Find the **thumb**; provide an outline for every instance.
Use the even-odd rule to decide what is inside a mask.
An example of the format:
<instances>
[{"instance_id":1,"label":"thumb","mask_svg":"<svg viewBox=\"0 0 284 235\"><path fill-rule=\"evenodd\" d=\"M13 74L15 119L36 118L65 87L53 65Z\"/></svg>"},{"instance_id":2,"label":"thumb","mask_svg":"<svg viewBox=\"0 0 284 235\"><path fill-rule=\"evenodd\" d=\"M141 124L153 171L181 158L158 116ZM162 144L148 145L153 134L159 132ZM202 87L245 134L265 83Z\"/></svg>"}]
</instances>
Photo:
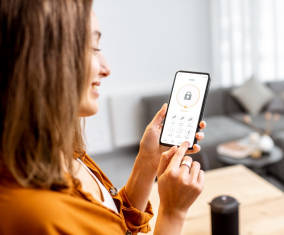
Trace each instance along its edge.
<instances>
[{"instance_id":1,"label":"thumb","mask_svg":"<svg viewBox=\"0 0 284 235\"><path fill-rule=\"evenodd\" d=\"M158 178L160 177L167 168L172 158L176 152L177 150L177 146L175 146L171 147L168 151L163 152L161 157L159 165L157 174Z\"/></svg>"},{"instance_id":2,"label":"thumb","mask_svg":"<svg viewBox=\"0 0 284 235\"><path fill-rule=\"evenodd\" d=\"M166 104L168 103L164 103L161 108L156 114L152 120L150 124L150 125L159 126L160 126L165 117L168 105Z\"/></svg>"}]
</instances>

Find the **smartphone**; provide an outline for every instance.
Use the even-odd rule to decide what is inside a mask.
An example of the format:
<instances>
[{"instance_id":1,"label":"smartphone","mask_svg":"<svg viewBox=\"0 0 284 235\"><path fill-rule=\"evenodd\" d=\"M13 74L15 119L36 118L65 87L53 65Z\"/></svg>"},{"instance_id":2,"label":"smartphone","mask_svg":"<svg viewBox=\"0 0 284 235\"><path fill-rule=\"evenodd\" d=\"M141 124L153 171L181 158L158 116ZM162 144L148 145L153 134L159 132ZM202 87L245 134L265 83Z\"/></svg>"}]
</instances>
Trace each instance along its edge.
<instances>
[{"instance_id":1,"label":"smartphone","mask_svg":"<svg viewBox=\"0 0 284 235\"><path fill-rule=\"evenodd\" d=\"M185 71L176 72L171 92L169 103L160 138L160 144L167 146L180 146L184 141L188 141L190 144L189 149L193 149L193 146L197 141L195 137L196 133L199 129L199 124L202 119L204 108L205 102L208 92L210 84L210 74L208 73Z\"/></svg>"}]
</instances>

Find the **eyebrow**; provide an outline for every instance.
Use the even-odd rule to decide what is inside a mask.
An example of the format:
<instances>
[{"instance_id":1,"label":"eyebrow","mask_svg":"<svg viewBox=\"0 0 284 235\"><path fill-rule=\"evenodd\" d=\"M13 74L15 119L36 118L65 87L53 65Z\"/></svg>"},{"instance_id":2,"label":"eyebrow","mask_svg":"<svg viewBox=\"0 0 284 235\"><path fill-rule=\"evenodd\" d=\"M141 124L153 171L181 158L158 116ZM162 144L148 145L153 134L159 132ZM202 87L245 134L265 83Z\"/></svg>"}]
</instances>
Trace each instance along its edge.
<instances>
[{"instance_id":1,"label":"eyebrow","mask_svg":"<svg viewBox=\"0 0 284 235\"><path fill-rule=\"evenodd\" d=\"M101 38L102 34L100 31L95 30L93 33L95 37L96 36L97 36L99 40Z\"/></svg>"}]
</instances>

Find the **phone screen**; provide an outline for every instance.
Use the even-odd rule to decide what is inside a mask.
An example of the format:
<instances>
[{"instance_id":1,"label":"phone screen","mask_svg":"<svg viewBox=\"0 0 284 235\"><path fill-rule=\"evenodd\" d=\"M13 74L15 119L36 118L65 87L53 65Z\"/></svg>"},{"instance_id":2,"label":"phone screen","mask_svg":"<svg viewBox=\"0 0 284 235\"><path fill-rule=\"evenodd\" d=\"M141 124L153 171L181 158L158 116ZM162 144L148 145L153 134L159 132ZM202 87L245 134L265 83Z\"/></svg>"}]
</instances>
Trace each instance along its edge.
<instances>
[{"instance_id":1,"label":"phone screen","mask_svg":"<svg viewBox=\"0 0 284 235\"><path fill-rule=\"evenodd\" d=\"M189 148L192 148L193 144L196 142L195 137L196 132L198 129L199 122L201 121L205 99L209 88L210 76L208 73L203 73L180 71L176 73L174 82L167 112L162 131L160 141L161 144L169 146L175 145L180 146L184 141L188 141L190 144Z\"/></svg>"}]
</instances>

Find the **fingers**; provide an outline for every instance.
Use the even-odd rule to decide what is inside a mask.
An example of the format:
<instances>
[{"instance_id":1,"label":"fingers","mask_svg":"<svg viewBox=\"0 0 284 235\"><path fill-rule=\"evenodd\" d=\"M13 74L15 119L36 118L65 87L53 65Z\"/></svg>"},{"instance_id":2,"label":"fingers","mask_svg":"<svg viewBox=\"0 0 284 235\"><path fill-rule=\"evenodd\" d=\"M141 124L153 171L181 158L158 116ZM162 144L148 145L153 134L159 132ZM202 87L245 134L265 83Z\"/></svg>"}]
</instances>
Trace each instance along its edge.
<instances>
[{"instance_id":1,"label":"fingers","mask_svg":"<svg viewBox=\"0 0 284 235\"><path fill-rule=\"evenodd\" d=\"M151 125L160 126L165 117L166 112L167 110L167 106L168 106L166 102L156 114L152 120L150 124Z\"/></svg>"},{"instance_id":2,"label":"fingers","mask_svg":"<svg viewBox=\"0 0 284 235\"><path fill-rule=\"evenodd\" d=\"M195 145L194 143L193 148L192 150L188 150L187 149L186 154L194 154L200 152L201 148L200 145L196 144Z\"/></svg>"},{"instance_id":3,"label":"fingers","mask_svg":"<svg viewBox=\"0 0 284 235\"><path fill-rule=\"evenodd\" d=\"M204 133L202 132L197 132L195 137L197 137L195 138L199 141L203 139L204 139Z\"/></svg>"},{"instance_id":4,"label":"fingers","mask_svg":"<svg viewBox=\"0 0 284 235\"><path fill-rule=\"evenodd\" d=\"M170 148L171 147L160 145L160 152L162 153L168 151Z\"/></svg>"},{"instance_id":5,"label":"fingers","mask_svg":"<svg viewBox=\"0 0 284 235\"><path fill-rule=\"evenodd\" d=\"M177 150L175 154L172 158L169 164L169 168L173 168L178 169L180 166L182 160L189 146L189 143L187 142L183 142Z\"/></svg>"},{"instance_id":6,"label":"fingers","mask_svg":"<svg viewBox=\"0 0 284 235\"><path fill-rule=\"evenodd\" d=\"M192 181L193 182L197 182L198 180L200 169L200 163L195 161L194 161L191 166L190 174Z\"/></svg>"},{"instance_id":7,"label":"fingers","mask_svg":"<svg viewBox=\"0 0 284 235\"><path fill-rule=\"evenodd\" d=\"M200 186L203 187L204 183L204 179L205 177L204 172L205 171L201 170L199 172L198 180L197 181Z\"/></svg>"},{"instance_id":8,"label":"fingers","mask_svg":"<svg viewBox=\"0 0 284 235\"><path fill-rule=\"evenodd\" d=\"M173 156L176 152L178 147L174 146L172 147L167 151L163 152L161 157L158 169L157 177L158 175L158 177L163 174L163 173L166 169L168 167L169 163Z\"/></svg>"},{"instance_id":9,"label":"fingers","mask_svg":"<svg viewBox=\"0 0 284 235\"><path fill-rule=\"evenodd\" d=\"M201 121L199 125L199 126L201 130L207 127L205 126L207 125L205 121Z\"/></svg>"},{"instance_id":10,"label":"fingers","mask_svg":"<svg viewBox=\"0 0 284 235\"><path fill-rule=\"evenodd\" d=\"M183 160L182 161L180 166L180 171L181 169L182 174L188 175L191 168L192 162L192 158L188 156L184 156ZM182 163L185 162L189 165L183 165Z\"/></svg>"}]
</instances>

